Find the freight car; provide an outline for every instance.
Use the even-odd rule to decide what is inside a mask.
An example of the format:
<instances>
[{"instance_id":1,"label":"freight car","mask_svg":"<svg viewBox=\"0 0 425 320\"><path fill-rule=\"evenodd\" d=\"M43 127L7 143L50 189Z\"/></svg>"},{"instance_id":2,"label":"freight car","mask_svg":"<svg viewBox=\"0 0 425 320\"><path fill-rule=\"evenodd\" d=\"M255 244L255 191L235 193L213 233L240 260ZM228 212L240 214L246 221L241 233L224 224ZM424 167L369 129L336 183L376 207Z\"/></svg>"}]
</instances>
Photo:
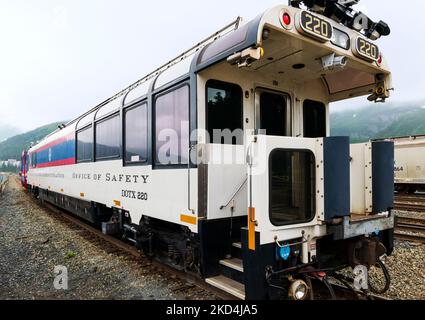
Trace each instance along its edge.
<instances>
[{"instance_id":1,"label":"freight car","mask_svg":"<svg viewBox=\"0 0 425 320\"><path fill-rule=\"evenodd\" d=\"M418 135L416 136L410 136L391 138L387 140L394 142L395 152L394 173L395 171L395 190L401 193L414 193L417 191L425 191L425 135Z\"/></svg>"},{"instance_id":2,"label":"freight car","mask_svg":"<svg viewBox=\"0 0 425 320\"><path fill-rule=\"evenodd\" d=\"M353 1L323 1L295 1L269 9L248 23L240 18L176 58L59 129L29 149L28 188L35 196L65 209L96 225L108 234L116 234L133 243L147 255L183 270L197 274L207 282L240 298L253 299L289 298L304 299L312 296L312 283L319 281L329 285L328 274L347 266L368 268L377 265L382 254L390 254L393 246L393 144L389 142L373 142L350 146L348 137L329 137L329 103L367 94L370 101L384 102L392 88L391 74L384 56L374 40L389 34L389 27L383 22L376 23L352 8Z\"/></svg>"}]
</instances>

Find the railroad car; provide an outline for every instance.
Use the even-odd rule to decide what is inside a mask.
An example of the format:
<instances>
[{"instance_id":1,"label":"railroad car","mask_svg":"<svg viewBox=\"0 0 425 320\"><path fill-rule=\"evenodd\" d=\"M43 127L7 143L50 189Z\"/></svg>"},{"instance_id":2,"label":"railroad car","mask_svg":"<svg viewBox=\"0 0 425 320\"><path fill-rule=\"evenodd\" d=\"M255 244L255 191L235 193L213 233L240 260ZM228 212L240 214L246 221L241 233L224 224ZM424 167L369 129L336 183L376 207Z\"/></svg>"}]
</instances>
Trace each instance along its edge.
<instances>
[{"instance_id":1,"label":"railroad car","mask_svg":"<svg viewBox=\"0 0 425 320\"><path fill-rule=\"evenodd\" d=\"M395 190L401 193L414 193L417 191L425 191L425 135L418 135L416 136L409 136L392 138L386 139L394 142L395 152L395 160L394 164L395 178Z\"/></svg>"},{"instance_id":2,"label":"railroad car","mask_svg":"<svg viewBox=\"0 0 425 320\"><path fill-rule=\"evenodd\" d=\"M323 283L329 287L329 277L341 268L362 266L367 269L378 264L381 255L391 253L393 246L393 143L384 141L350 145L348 137L329 137L329 103L366 95L370 101L386 101L392 88L391 73L384 56L375 41L389 34L389 27L383 22L376 23L351 7L356 1L323 1L292 1L269 9L247 22L240 18L169 62L60 128L29 149L28 189L37 197L65 209L99 227L105 234L114 234L134 244L147 255L184 271L197 274L208 283L243 299L313 298L313 283Z\"/></svg>"},{"instance_id":3,"label":"railroad car","mask_svg":"<svg viewBox=\"0 0 425 320\"><path fill-rule=\"evenodd\" d=\"M27 173L29 164L29 160L28 155L26 150L25 150L21 153L20 162L20 169L19 174L22 186L25 188L27 188Z\"/></svg>"}]
</instances>

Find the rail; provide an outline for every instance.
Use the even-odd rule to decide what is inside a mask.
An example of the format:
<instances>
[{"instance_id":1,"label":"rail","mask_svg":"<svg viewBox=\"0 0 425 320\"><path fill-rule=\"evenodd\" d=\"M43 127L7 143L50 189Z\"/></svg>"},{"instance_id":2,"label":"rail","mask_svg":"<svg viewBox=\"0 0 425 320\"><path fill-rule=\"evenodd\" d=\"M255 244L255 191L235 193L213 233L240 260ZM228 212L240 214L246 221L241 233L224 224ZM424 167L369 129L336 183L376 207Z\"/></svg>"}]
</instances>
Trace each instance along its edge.
<instances>
[{"instance_id":1,"label":"rail","mask_svg":"<svg viewBox=\"0 0 425 320\"><path fill-rule=\"evenodd\" d=\"M394 209L400 211L406 211L403 213L397 215L394 233L394 237L398 240L425 244L425 194L420 193L410 194L396 193L394 199Z\"/></svg>"},{"instance_id":2,"label":"rail","mask_svg":"<svg viewBox=\"0 0 425 320\"><path fill-rule=\"evenodd\" d=\"M395 196L394 203L394 207L396 210L409 211L425 212L425 195L423 194L414 194L410 195L404 194L396 194Z\"/></svg>"},{"instance_id":3,"label":"rail","mask_svg":"<svg viewBox=\"0 0 425 320\"><path fill-rule=\"evenodd\" d=\"M239 186L236 191L235 191L230 199L224 204L220 206L220 210L224 209L225 208L231 203L242 188L246 183L248 179L248 176L246 176L243 181Z\"/></svg>"},{"instance_id":4,"label":"rail","mask_svg":"<svg viewBox=\"0 0 425 320\"><path fill-rule=\"evenodd\" d=\"M195 274L184 272L173 268L162 263L144 256L142 252L138 250L135 246L129 244L120 239L114 237L110 235L105 235L99 230L95 228L64 210L57 207L52 204L45 202L39 205L43 207L57 219L68 222L69 224L73 225L86 232L92 237L101 241L106 245L114 247L119 251L126 253L128 255L140 260L140 262L147 259L147 263L161 270L179 278L181 280L187 283L189 287L195 286L203 290L211 292L221 299L226 300L235 300L235 298L227 293L220 290L208 284Z\"/></svg>"}]
</instances>

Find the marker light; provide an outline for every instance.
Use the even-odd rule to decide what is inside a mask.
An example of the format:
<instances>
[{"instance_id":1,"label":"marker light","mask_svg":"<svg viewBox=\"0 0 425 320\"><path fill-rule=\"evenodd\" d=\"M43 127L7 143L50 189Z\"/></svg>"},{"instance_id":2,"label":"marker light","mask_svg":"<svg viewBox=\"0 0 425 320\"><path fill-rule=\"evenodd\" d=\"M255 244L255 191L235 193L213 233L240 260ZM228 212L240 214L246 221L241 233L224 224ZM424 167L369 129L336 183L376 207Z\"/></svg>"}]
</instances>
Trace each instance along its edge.
<instances>
[{"instance_id":1,"label":"marker light","mask_svg":"<svg viewBox=\"0 0 425 320\"><path fill-rule=\"evenodd\" d=\"M348 34L336 28L333 28L333 32L332 36L331 43L341 48L348 50L350 47L350 38Z\"/></svg>"},{"instance_id":2,"label":"marker light","mask_svg":"<svg viewBox=\"0 0 425 320\"><path fill-rule=\"evenodd\" d=\"M279 257L284 260L287 260L290 254L291 250L289 246L283 246L285 247L280 247L279 250Z\"/></svg>"},{"instance_id":3,"label":"marker light","mask_svg":"<svg viewBox=\"0 0 425 320\"><path fill-rule=\"evenodd\" d=\"M289 26L291 23L291 18L289 14L285 12L282 16L282 21L284 25Z\"/></svg>"},{"instance_id":4,"label":"marker light","mask_svg":"<svg viewBox=\"0 0 425 320\"><path fill-rule=\"evenodd\" d=\"M383 54L379 54L379 56L378 61L377 61L379 65L381 65L383 60L382 55Z\"/></svg>"}]
</instances>

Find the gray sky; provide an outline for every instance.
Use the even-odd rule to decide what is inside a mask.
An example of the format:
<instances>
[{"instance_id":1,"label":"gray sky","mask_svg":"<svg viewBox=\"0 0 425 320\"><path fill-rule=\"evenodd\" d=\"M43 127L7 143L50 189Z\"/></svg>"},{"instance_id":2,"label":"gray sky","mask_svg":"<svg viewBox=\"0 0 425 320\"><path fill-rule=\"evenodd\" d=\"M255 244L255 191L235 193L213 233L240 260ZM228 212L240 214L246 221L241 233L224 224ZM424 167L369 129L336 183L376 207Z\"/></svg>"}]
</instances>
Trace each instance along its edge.
<instances>
[{"instance_id":1,"label":"gray sky","mask_svg":"<svg viewBox=\"0 0 425 320\"><path fill-rule=\"evenodd\" d=\"M267 8L276 5L280 1L256 0L175 1L171 0L142 1L138 0L0 0L0 123L10 123L25 131L54 121L71 119L107 98L220 28L240 15L249 20ZM393 71L393 79L396 90L392 98L394 102L425 98L424 86L425 81L418 77L425 72L425 64L419 60L425 56L424 24L422 10L423 0L402 1L398 0L361 0L359 8L373 19L386 21L392 29L392 36L378 40L378 44L388 59ZM332 110L366 104L365 98L339 103ZM284 0L279 3L288 3Z\"/></svg>"}]
</instances>

